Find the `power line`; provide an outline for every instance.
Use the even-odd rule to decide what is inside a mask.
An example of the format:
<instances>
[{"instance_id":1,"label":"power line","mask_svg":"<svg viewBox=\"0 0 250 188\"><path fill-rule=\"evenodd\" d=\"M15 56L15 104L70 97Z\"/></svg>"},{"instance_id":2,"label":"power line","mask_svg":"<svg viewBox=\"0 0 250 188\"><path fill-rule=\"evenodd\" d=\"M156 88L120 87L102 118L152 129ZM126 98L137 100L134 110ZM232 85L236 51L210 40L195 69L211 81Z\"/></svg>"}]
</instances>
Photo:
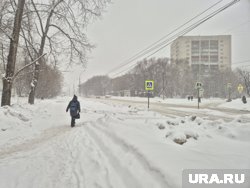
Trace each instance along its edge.
<instances>
[{"instance_id":1,"label":"power line","mask_svg":"<svg viewBox=\"0 0 250 188\"><path fill-rule=\"evenodd\" d=\"M108 74L126 65L127 65L127 63L136 59L139 58L140 55L146 51L150 50L155 45L163 40L169 36L183 27L194 20L198 17L205 13L217 5L224 0L221 0L212 5L208 8L203 11L192 18L183 24L176 28L172 31L158 40L142 50L137 53L123 62L123 63L109 71L107 74Z\"/></svg>"},{"instance_id":2,"label":"power line","mask_svg":"<svg viewBox=\"0 0 250 188\"><path fill-rule=\"evenodd\" d=\"M130 64L132 62L140 57L144 56L153 51L155 52L152 53L145 58L147 58L153 55L170 44L171 44L174 39L180 36L184 36L183 35L197 27L206 21L213 17L217 14L231 6L236 3L240 1L239 0L235 0L231 2L218 9L212 13L208 15L204 18L201 19L197 22L181 31L170 38L160 43L139 55L138 57L134 58L128 62L127 63L126 65ZM127 71L129 69L124 69L126 70L121 71L114 75L114 76L123 72ZM133 65L128 68L135 66ZM157 50L155 51L153 50ZM121 68L120 66L119 68Z\"/></svg>"},{"instance_id":3,"label":"power line","mask_svg":"<svg viewBox=\"0 0 250 188\"><path fill-rule=\"evenodd\" d=\"M193 24L193 25L189 27L185 30L183 32L180 36L182 36L191 31L200 25L213 17L224 10L236 3L236 1L231 3L230 3L224 7L223 7L220 9L219 9L208 16L196 24ZM146 57L147 58L153 55L170 44L173 42L169 42L171 43L168 43L163 46L159 49L157 50L153 53ZM165 43L164 41L163 44Z\"/></svg>"},{"instance_id":4,"label":"power line","mask_svg":"<svg viewBox=\"0 0 250 188\"><path fill-rule=\"evenodd\" d=\"M146 51L142 53L137 57L130 60L126 65L130 64L131 63L138 58L148 54L148 53L152 52L154 52L145 57L147 58L153 55L167 46L173 42L176 38L184 35L194 29L200 25L213 17L219 13L223 11L236 3L240 1L241 0L235 0L227 4L222 7L211 13L205 17L201 19L195 23L188 27L171 37L153 47ZM131 69L131 68L135 66L135 64L133 64L126 69L119 72L113 75L115 76L124 72ZM120 67L118 68L120 68L124 66L124 65ZM116 68L115 70L117 70Z\"/></svg>"}]
</instances>

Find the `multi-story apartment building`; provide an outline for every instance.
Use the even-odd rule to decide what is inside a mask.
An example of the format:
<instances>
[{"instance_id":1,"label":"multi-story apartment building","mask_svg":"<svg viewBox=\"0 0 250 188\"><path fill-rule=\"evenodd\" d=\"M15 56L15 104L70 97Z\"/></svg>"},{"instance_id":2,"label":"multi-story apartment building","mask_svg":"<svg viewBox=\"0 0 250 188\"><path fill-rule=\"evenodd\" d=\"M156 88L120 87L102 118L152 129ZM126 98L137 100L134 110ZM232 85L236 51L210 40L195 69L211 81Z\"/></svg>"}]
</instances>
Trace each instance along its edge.
<instances>
[{"instance_id":1,"label":"multi-story apartment building","mask_svg":"<svg viewBox=\"0 0 250 188\"><path fill-rule=\"evenodd\" d=\"M209 71L218 70L231 69L231 35L217 35L213 36L185 36L179 37L172 43L171 48L171 58L173 63L176 60L186 60L194 71L198 71L205 74L211 72Z\"/></svg>"}]
</instances>

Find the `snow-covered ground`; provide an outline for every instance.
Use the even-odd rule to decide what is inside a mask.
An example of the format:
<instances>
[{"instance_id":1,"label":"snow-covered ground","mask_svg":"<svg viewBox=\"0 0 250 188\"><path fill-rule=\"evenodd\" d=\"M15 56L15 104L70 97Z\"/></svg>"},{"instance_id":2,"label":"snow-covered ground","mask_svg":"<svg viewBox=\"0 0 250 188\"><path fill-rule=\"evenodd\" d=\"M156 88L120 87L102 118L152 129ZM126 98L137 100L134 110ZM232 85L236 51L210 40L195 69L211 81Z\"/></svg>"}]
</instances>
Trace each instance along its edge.
<instances>
[{"instance_id":1,"label":"snow-covered ground","mask_svg":"<svg viewBox=\"0 0 250 188\"><path fill-rule=\"evenodd\" d=\"M65 111L70 97L39 101L33 107L20 100L10 107L0 107L0 188L79 188L93 188L97 187L110 188L181 188L182 169L208 168L213 169L250 169L250 123L242 123L238 117L228 123L221 119L212 121L193 116L181 116L174 118L167 117L141 106L128 105L127 103L121 104L90 99L80 98L82 111L81 119L77 121L75 129L70 127L70 117ZM231 108L249 110L249 103L242 105L238 99L229 104L222 100L217 99L212 102L217 104L222 108ZM181 99L172 99L173 104L192 105L197 103ZM202 109L209 113L215 113L209 109ZM158 99L151 99L156 102L165 103ZM209 100L201 104L210 104ZM166 103L172 101L166 99Z\"/></svg>"}]
</instances>

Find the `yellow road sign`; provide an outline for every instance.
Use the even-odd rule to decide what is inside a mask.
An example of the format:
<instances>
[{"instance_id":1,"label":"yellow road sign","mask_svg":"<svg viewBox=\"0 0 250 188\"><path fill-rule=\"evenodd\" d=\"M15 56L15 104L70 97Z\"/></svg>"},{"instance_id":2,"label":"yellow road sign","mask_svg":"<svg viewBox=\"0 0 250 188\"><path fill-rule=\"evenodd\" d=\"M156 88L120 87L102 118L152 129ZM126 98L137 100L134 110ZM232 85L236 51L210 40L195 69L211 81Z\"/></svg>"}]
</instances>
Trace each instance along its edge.
<instances>
[{"instance_id":1,"label":"yellow road sign","mask_svg":"<svg viewBox=\"0 0 250 188\"><path fill-rule=\"evenodd\" d=\"M239 93L243 93L241 92L245 89L244 88L240 83L237 88Z\"/></svg>"},{"instance_id":2,"label":"yellow road sign","mask_svg":"<svg viewBox=\"0 0 250 188\"><path fill-rule=\"evenodd\" d=\"M148 90L146 91L150 90L154 90L154 81L152 80L146 80L145 83L145 90Z\"/></svg>"}]
</instances>

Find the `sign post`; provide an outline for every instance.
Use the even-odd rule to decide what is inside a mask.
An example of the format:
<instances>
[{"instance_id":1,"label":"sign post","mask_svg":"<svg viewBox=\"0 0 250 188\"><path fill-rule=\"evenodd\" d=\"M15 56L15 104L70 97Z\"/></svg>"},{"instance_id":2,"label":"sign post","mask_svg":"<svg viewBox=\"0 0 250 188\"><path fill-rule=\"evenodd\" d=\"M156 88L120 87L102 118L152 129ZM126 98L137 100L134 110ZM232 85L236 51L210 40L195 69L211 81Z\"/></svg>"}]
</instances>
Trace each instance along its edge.
<instances>
[{"instance_id":1,"label":"sign post","mask_svg":"<svg viewBox=\"0 0 250 188\"><path fill-rule=\"evenodd\" d=\"M150 92L150 91L147 92L148 98L148 110L149 108L149 100L150 96L149 98Z\"/></svg>"},{"instance_id":2,"label":"sign post","mask_svg":"<svg viewBox=\"0 0 250 188\"><path fill-rule=\"evenodd\" d=\"M145 90L147 91L148 99L148 110L149 108L149 99L150 95L149 97L150 91L153 91L154 89L154 81L152 80L146 80L145 83Z\"/></svg>"},{"instance_id":3,"label":"sign post","mask_svg":"<svg viewBox=\"0 0 250 188\"><path fill-rule=\"evenodd\" d=\"M227 102L231 102L232 101L231 98L231 92L232 84L231 83L227 83L228 94L228 98Z\"/></svg>"},{"instance_id":4,"label":"sign post","mask_svg":"<svg viewBox=\"0 0 250 188\"><path fill-rule=\"evenodd\" d=\"M198 101L198 110L199 108L199 104L201 101L200 95L200 91L202 88L202 83L200 82L196 82L195 89L197 89Z\"/></svg>"}]
</instances>

